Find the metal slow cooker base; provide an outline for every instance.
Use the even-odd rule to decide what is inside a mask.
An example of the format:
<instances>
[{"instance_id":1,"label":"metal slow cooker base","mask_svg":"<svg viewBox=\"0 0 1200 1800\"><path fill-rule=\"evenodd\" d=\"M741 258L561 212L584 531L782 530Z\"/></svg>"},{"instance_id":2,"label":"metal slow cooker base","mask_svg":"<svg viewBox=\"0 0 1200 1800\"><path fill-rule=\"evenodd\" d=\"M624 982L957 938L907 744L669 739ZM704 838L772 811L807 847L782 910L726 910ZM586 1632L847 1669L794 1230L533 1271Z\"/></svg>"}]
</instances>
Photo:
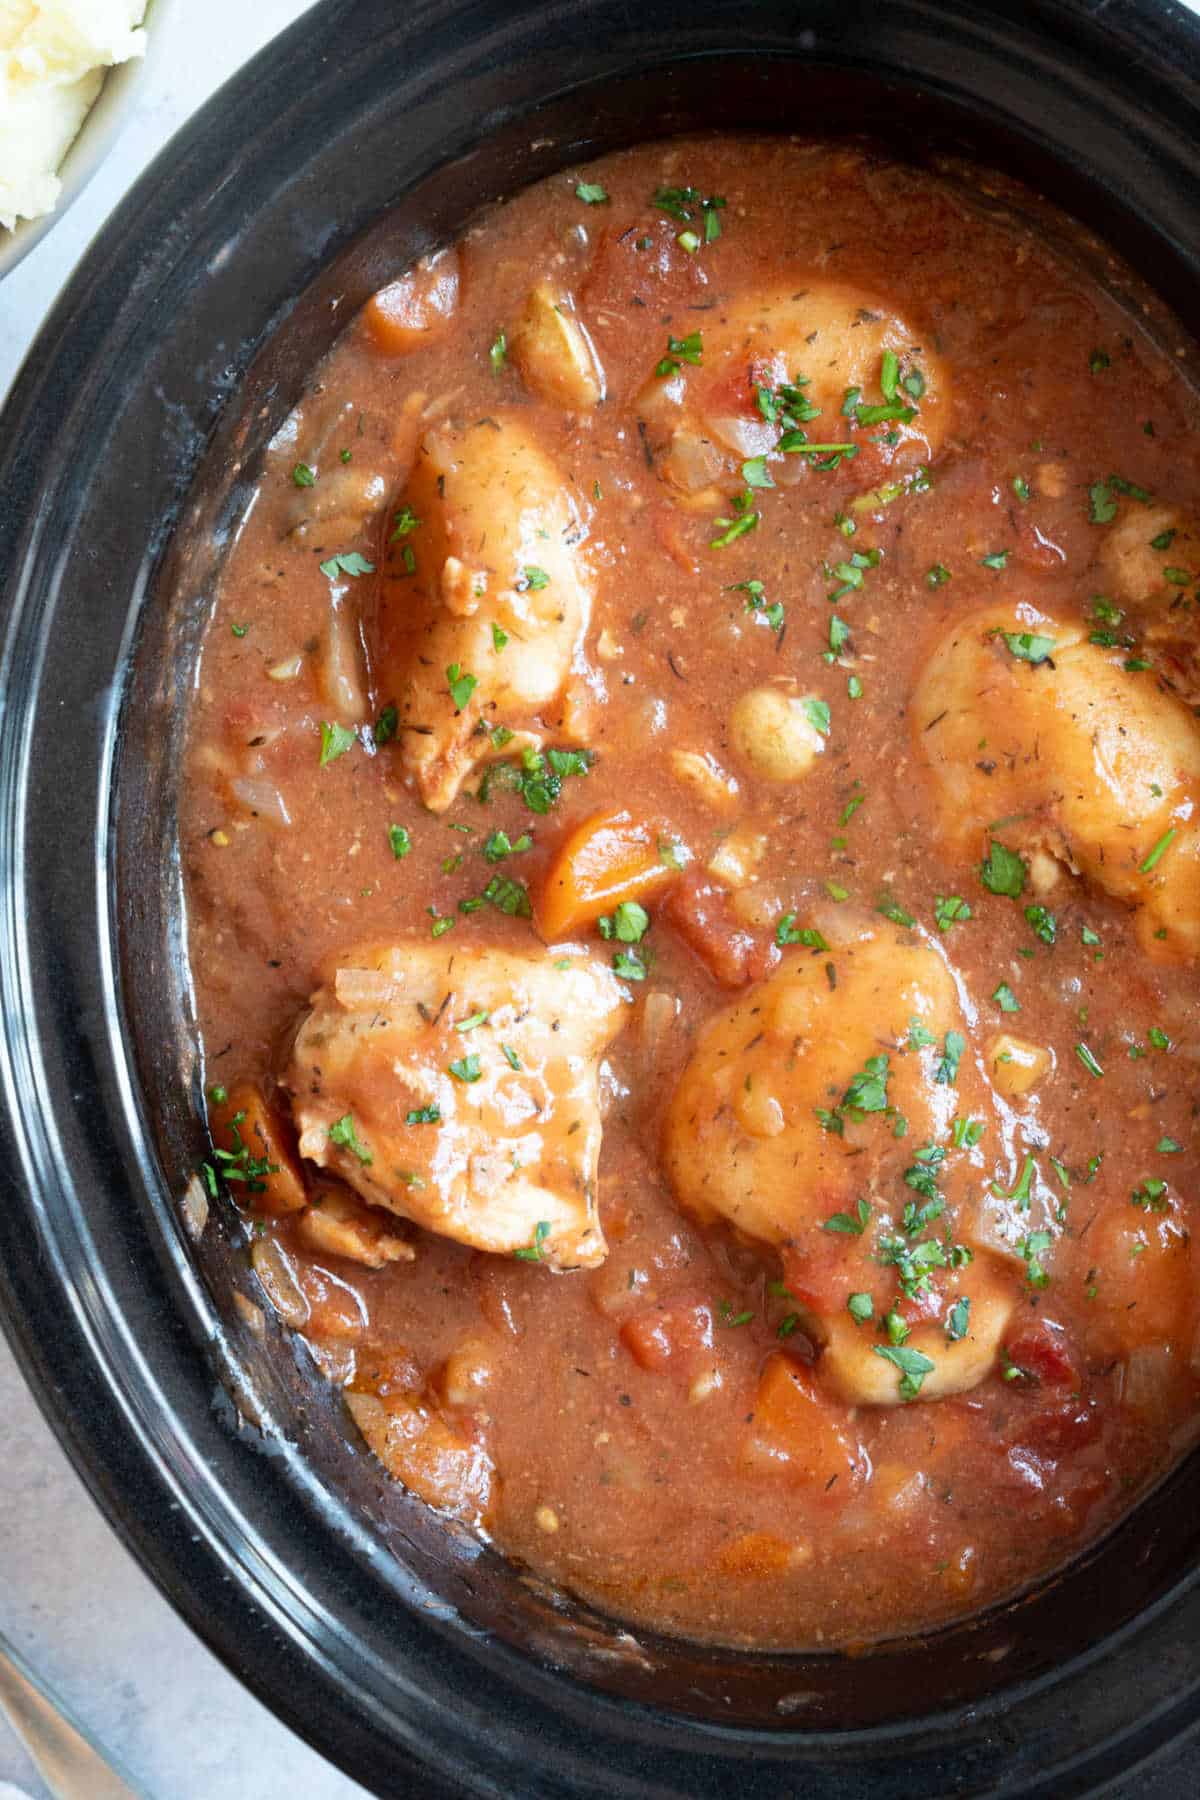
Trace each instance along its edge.
<instances>
[{"instance_id":1,"label":"metal slow cooker base","mask_svg":"<svg viewBox=\"0 0 1200 1800\"><path fill-rule=\"evenodd\" d=\"M993 160L1067 205L1124 253L1195 331L1200 319L1200 32L1178 5L851 4L848 0L426 4L328 0L242 71L179 135L102 231L35 345L0 428L0 572L6 604L0 744L0 1080L3 1084L0 1298L6 1327L46 1411L112 1521L194 1628L288 1723L378 1794L749 1796L1075 1795L1092 1792L1200 1719L1200 1523L1193 1457L1084 1561L1019 1604L921 1642L851 1658L740 1655L632 1636L553 1597L384 1482L305 1357L274 1329L256 1339L231 1298L256 1293L237 1228L219 1215L193 1245L175 1204L201 1151L173 804L187 691L214 579L261 449L337 331L369 291L497 196L602 149L687 128L869 132L914 157L941 146Z\"/></svg>"}]
</instances>

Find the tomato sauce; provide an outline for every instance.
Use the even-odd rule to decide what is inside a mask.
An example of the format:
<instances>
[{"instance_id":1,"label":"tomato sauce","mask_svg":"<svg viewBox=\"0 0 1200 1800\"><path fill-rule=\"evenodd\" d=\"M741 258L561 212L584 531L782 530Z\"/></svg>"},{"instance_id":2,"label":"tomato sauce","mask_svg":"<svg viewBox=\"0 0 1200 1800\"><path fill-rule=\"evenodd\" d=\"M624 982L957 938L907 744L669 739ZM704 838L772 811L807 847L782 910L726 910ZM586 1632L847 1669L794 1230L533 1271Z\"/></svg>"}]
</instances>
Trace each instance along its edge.
<instances>
[{"instance_id":1,"label":"tomato sauce","mask_svg":"<svg viewBox=\"0 0 1200 1800\"><path fill-rule=\"evenodd\" d=\"M713 138L638 148L552 178L498 208L351 322L275 442L225 568L193 697L182 823L190 940L215 1150L204 1178L240 1206L266 1295L307 1342L392 1474L545 1578L621 1617L698 1639L768 1647L840 1646L933 1627L1021 1589L1093 1541L1196 1437L1200 1301L1191 1230L1197 1199L1200 415L1176 351L1055 242L1020 201L843 145Z\"/></svg>"}]
</instances>

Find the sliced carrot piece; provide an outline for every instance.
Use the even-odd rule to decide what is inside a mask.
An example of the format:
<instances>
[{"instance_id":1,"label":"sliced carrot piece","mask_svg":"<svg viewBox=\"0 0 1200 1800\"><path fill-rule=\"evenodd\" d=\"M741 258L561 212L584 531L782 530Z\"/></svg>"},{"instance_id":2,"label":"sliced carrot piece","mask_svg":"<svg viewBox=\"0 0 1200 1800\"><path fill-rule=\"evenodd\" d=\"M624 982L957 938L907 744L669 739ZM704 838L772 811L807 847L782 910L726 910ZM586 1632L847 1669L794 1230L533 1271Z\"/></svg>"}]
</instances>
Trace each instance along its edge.
<instances>
[{"instance_id":1,"label":"sliced carrot piece","mask_svg":"<svg viewBox=\"0 0 1200 1800\"><path fill-rule=\"evenodd\" d=\"M813 1378L785 1354L775 1354L768 1360L760 1376L752 1418L741 1448L740 1460L746 1471L770 1474L826 1492L832 1500L848 1498L860 1480L860 1461L856 1447L820 1396Z\"/></svg>"},{"instance_id":2,"label":"sliced carrot piece","mask_svg":"<svg viewBox=\"0 0 1200 1800\"><path fill-rule=\"evenodd\" d=\"M660 840L668 834L654 824L621 810L592 815L569 835L551 864L532 903L535 926L545 942L557 942L626 901L640 900L666 887L679 873L660 853Z\"/></svg>"},{"instance_id":3,"label":"sliced carrot piece","mask_svg":"<svg viewBox=\"0 0 1200 1800\"><path fill-rule=\"evenodd\" d=\"M309 1200L288 1126L271 1109L257 1084L241 1081L229 1090L226 1099L210 1107L209 1126L217 1152L216 1166L237 1198L252 1210L276 1216L301 1210Z\"/></svg>"},{"instance_id":4,"label":"sliced carrot piece","mask_svg":"<svg viewBox=\"0 0 1200 1800\"><path fill-rule=\"evenodd\" d=\"M403 354L432 341L446 329L458 308L459 276L457 254L452 250L419 261L406 275L375 293L364 307L362 317L368 339L375 348L389 355Z\"/></svg>"}]
</instances>

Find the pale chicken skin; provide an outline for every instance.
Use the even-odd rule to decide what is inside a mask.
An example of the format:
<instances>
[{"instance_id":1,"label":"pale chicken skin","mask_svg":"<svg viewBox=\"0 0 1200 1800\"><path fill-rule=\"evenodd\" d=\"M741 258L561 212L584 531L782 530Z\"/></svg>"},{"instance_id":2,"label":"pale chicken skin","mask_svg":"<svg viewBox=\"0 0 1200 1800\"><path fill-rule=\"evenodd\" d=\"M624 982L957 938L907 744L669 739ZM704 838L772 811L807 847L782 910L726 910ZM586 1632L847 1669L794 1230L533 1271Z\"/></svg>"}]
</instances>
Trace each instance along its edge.
<instances>
[{"instance_id":1,"label":"pale chicken skin","mask_svg":"<svg viewBox=\"0 0 1200 1800\"><path fill-rule=\"evenodd\" d=\"M1127 652L1091 643L1083 626L1045 616L1026 606L1000 606L973 612L948 631L931 654L916 689L911 713L913 742L930 771L942 832L958 854L981 858L987 849L991 821L1008 820L999 834L1007 846L1027 854L1045 851L1113 898L1136 910L1136 929L1146 955L1161 962L1189 960L1200 953L1200 726L1186 705L1162 687L1152 669L1127 669Z\"/></svg>"},{"instance_id":2,"label":"pale chicken skin","mask_svg":"<svg viewBox=\"0 0 1200 1800\"><path fill-rule=\"evenodd\" d=\"M595 1267L607 1254L596 1206L596 1171L601 1139L598 1081L599 1058L624 1021L620 985L601 963L559 947L554 956L479 948L456 950L412 943L362 946L337 958L299 1027L285 1077L303 1157L341 1177L367 1201L459 1242L560 1268Z\"/></svg>"},{"instance_id":3,"label":"pale chicken skin","mask_svg":"<svg viewBox=\"0 0 1200 1800\"><path fill-rule=\"evenodd\" d=\"M894 1307L907 1327L902 1344L925 1359L922 1398L961 1392L989 1374L1011 1312L1013 1283L988 1253L942 1249L955 1194L969 1171L969 1156L943 1152L928 1168L945 1206L908 1231L900 1224L905 1205L920 1191L905 1185L905 1170L923 1168L919 1151L947 1144L954 1116L988 1108L987 1088L967 1049L964 1018L950 969L935 948L885 929L867 928L824 950L791 950L774 973L713 1019L704 1029L670 1104L664 1139L664 1162L679 1204L705 1222L721 1217L749 1238L781 1250L786 1283L822 1351L817 1367L821 1381L848 1400L888 1405L914 1396L900 1385L880 1332L894 1294L898 1257L933 1238L936 1248L917 1255L929 1278L911 1276ZM946 1322L954 1301L969 1300L959 1332ZM860 1301L864 1322L846 1310L852 1292Z\"/></svg>"},{"instance_id":4,"label":"pale chicken skin","mask_svg":"<svg viewBox=\"0 0 1200 1800\"><path fill-rule=\"evenodd\" d=\"M387 521L384 563L367 631L373 682L380 711L396 707L395 734L401 763L428 809L447 809L478 765L498 753L491 734L503 727L527 747L540 743L551 721L543 716L560 698L580 657L592 606L592 578L583 550L590 510L519 421L497 415L460 428L448 424L429 431L418 446L414 467Z\"/></svg>"},{"instance_id":5,"label":"pale chicken skin","mask_svg":"<svg viewBox=\"0 0 1200 1800\"><path fill-rule=\"evenodd\" d=\"M739 476L741 460L766 456L772 480L781 485L804 479L814 456L802 446L850 446L846 460L867 483L886 468L911 469L936 455L946 427L948 375L942 359L915 325L873 295L857 288L816 281L799 269L790 286L744 294L714 316L703 315L697 336L667 350L637 398L638 412L649 424L665 480L680 494L705 505Z\"/></svg>"}]
</instances>

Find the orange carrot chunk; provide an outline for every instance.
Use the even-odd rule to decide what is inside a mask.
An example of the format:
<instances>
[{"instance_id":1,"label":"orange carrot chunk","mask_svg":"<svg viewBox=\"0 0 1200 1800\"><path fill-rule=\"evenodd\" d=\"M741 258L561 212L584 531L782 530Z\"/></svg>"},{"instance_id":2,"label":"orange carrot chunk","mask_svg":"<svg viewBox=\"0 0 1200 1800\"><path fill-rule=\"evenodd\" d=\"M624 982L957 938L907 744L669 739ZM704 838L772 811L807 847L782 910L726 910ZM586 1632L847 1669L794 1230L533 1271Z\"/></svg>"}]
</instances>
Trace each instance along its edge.
<instances>
[{"instance_id":1,"label":"orange carrot chunk","mask_svg":"<svg viewBox=\"0 0 1200 1800\"><path fill-rule=\"evenodd\" d=\"M389 355L404 354L431 342L447 328L457 309L459 296L459 276L457 254L452 250L419 261L406 275L375 293L365 306L362 317L368 339L375 349Z\"/></svg>"},{"instance_id":2,"label":"orange carrot chunk","mask_svg":"<svg viewBox=\"0 0 1200 1800\"><path fill-rule=\"evenodd\" d=\"M766 1474L813 1488L834 1500L848 1498L862 1477L857 1447L823 1401L812 1376L784 1354L777 1353L768 1360L760 1377L752 1417L742 1444L740 1460L745 1471Z\"/></svg>"},{"instance_id":3,"label":"orange carrot chunk","mask_svg":"<svg viewBox=\"0 0 1200 1800\"><path fill-rule=\"evenodd\" d=\"M308 1198L290 1127L272 1110L256 1083L240 1082L230 1088L226 1097L210 1104L209 1125L217 1153L216 1166L240 1204L255 1212L276 1216L301 1210L307 1203Z\"/></svg>"},{"instance_id":4,"label":"orange carrot chunk","mask_svg":"<svg viewBox=\"0 0 1200 1800\"><path fill-rule=\"evenodd\" d=\"M679 873L674 863L663 858L659 845L667 834L652 822L634 819L626 810L595 814L575 829L561 846L533 900L534 923L544 942L555 942L575 932L626 901L641 900L667 886Z\"/></svg>"}]
</instances>

